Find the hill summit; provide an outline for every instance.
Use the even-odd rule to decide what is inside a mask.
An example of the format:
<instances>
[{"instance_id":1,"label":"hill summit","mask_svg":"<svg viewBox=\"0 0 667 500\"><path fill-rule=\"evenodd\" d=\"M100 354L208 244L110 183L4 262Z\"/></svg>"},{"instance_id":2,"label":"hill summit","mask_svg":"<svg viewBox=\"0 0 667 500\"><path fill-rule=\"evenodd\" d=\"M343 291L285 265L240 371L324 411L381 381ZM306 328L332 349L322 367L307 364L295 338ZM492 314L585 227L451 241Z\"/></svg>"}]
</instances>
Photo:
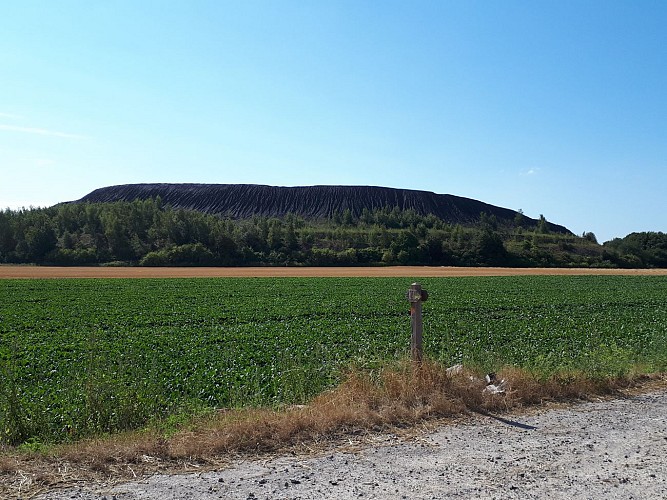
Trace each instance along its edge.
<instances>
[{"instance_id":1,"label":"hill summit","mask_svg":"<svg viewBox=\"0 0 667 500\"><path fill-rule=\"evenodd\" d=\"M308 219L321 219L330 218L347 210L355 217L359 217L365 210L372 211L388 207L403 210L413 210L418 214L424 216L432 214L450 224L474 225L479 222L482 213L494 217L503 225L515 225L516 211L488 204L477 200L446 194L441 194L425 191L369 186L343 186L331 185L288 187L246 184L178 184L158 183L154 184L132 184L112 186L96 189L74 203L103 203L151 199L160 197L163 203L176 209L184 209L238 219L245 219L253 216L278 217L292 214ZM549 223L549 229L554 232L572 234L565 227ZM528 225L536 224L537 220L525 217L524 222Z\"/></svg>"}]
</instances>

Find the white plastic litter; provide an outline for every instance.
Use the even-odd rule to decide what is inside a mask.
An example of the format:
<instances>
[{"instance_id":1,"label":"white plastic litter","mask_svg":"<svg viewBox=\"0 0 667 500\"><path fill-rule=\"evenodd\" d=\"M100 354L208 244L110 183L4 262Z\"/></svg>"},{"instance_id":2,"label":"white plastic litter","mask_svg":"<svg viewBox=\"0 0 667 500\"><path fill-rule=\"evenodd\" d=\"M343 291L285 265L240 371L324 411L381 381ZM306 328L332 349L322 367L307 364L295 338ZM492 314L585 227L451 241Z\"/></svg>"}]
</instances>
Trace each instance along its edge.
<instances>
[{"instance_id":1,"label":"white plastic litter","mask_svg":"<svg viewBox=\"0 0 667 500\"><path fill-rule=\"evenodd\" d=\"M446 375L450 377L460 375L463 371L463 365L461 364L456 364L446 369Z\"/></svg>"},{"instance_id":2,"label":"white plastic litter","mask_svg":"<svg viewBox=\"0 0 667 500\"><path fill-rule=\"evenodd\" d=\"M485 378L487 383L486 387L484 388L483 393L494 394L500 394L505 393L505 387L506 383L504 379L498 381L497 377L495 373L491 372L492 373L487 374Z\"/></svg>"}]
</instances>

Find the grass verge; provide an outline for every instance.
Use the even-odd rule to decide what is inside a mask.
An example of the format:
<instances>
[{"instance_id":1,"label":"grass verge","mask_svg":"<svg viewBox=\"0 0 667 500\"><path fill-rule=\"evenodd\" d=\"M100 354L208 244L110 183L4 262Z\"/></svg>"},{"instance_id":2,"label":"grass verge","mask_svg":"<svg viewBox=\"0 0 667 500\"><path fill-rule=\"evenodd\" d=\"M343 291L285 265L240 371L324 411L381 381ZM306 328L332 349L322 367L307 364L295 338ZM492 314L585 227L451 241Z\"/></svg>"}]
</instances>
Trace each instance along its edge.
<instances>
[{"instance_id":1,"label":"grass verge","mask_svg":"<svg viewBox=\"0 0 667 500\"><path fill-rule=\"evenodd\" d=\"M504 367L496 376L505 380L505 392L498 394L485 393L484 373L465 369L451 375L442 364L428 361L418 366L405 361L373 371L351 369L340 386L316 397L309 404L275 409L218 410L205 415L178 422L168 421L144 430L80 441L72 444L52 446L30 443L19 448L4 448L0 454L0 496L28 498L43 490L83 481L132 479L148 472L185 471L194 468L221 466L235 457L268 454L289 450L302 452L334 444L343 438L358 437L378 432L397 432L420 423L474 414L496 414L553 401L572 401L625 394L622 390L664 380L658 375L629 374L615 378L592 377L577 371L561 372L547 376L512 367Z\"/></svg>"}]
</instances>

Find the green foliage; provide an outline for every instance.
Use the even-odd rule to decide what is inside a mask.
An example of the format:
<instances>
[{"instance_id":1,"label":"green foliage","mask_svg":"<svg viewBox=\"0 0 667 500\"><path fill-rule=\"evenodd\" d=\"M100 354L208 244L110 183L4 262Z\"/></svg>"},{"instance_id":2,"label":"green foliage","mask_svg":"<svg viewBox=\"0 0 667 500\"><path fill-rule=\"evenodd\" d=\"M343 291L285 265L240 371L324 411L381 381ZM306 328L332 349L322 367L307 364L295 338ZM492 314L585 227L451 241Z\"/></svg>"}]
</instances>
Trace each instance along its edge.
<instances>
[{"instance_id":1,"label":"green foliage","mask_svg":"<svg viewBox=\"0 0 667 500\"><path fill-rule=\"evenodd\" d=\"M36 453L44 451L49 448L46 446L38 438L34 437L30 437L24 442L19 446L19 451L23 452Z\"/></svg>"},{"instance_id":2,"label":"green foliage","mask_svg":"<svg viewBox=\"0 0 667 500\"><path fill-rule=\"evenodd\" d=\"M622 239L618 238L605 243L604 246L608 258L621 267L656 267L663 268L667 267L667 234L660 232L642 232L640 233L631 233Z\"/></svg>"},{"instance_id":3,"label":"green foliage","mask_svg":"<svg viewBox=\"0 0 667 500\"><path fill-rule=\"evenodd\" d=\"M211 408L302 403L337 382L340 372L351 365L368 366L405 356L409 349L410 324L405 293L413 279L315 278L307 279L201 279L3 280L0 294L0 441L30 446L139 427L172 415L205 411ZM424 305L424 344L426 355L447 364L463 363L490 370L506 363L548 373L565 369L583 369L595 377L624 375L637 362L657 371L667 368L667 277L606 276L528 277L421 279L431 298Z\"/></svg>"},{"instance_id":4,"label":"green foliage","mask_svg":"<svg viewBox=\"0 0 667 500\"><path fill-rule=\"evenodd\" d=\"M481 213L478 221L465 225L452 226L432 215L421 216L413 210L400 211L396 206L364 211L356 218L350 208L338 213L328 220L306 220L290 214L283 218L254 217L246 220L225 219L193 211L173 210L157 199L153 200L99 204L67 204L45 209L0 212L0 263L28 263L70 265L106 264L111 262L151 266L200 265L215 266L262 265L374 265L545 266L605 266L638 267L667 266L667 248L662 233L634 233L623 240L615 240L601 247L592 233L584 233L581 237L555 232L543 216L536 222L518 213L513 222L500 222L495 216Z\"/></svg>"},{"instance_id":5,"label":"green foliage","mask_svg":"<svg viewBox=\"0 0 667 500\"><path fill-rule=\"evenodd\" d=\"M636 362L636 355L634 351L626 347L619 347L614 341L609 345L602 343L580 357L580 363L585 372L595 378L618 378L626 376Z\"/></svg>"},{"instance_id":6,"label":"green foliage","mask_svg":"<svg viewBox=\"0 0 667 500\"><path fill-rule=\"evenodd\" d=\"M214 254L200 242L195 244L187 244L176 246L163 250L150 252L141 259L140 264L144 266L186 266L190 265L201 266L205 266L214 264L216 260Z\"/></svg>"},{"instance_id":7,"label":"green foliage","mask_svg":"<svg viewBox=\"0 0 667 500\"><path fill-rule=\"evenodd\" d=\"M543 214L540 214L539 221L538 219L537 231L538 233L545 234L549 232L548 222L547 221Z\"/></svg>"},{"instance_id":8,"label":"green foliage","mask_svg":"<svg viewBox=\"0 0 667 500\"><path fill-rule=\"evenodd\" d=\"M591 242L596 244L598 243L596 235L592 232L584 232L582 235L583 238Z\"/></svg>"}]
</instances>

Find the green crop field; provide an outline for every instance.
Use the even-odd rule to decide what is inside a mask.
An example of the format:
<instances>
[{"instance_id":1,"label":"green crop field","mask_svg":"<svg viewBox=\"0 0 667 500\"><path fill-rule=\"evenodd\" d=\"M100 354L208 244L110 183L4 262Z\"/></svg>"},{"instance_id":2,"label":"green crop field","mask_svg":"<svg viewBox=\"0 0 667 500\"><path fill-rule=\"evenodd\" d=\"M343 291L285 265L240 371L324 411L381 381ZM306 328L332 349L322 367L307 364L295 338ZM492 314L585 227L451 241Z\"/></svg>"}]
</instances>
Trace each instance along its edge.
<instances>
[{"instance_id":1,"label":"green crop field","mask_svg":"<svg viewBox=\"0 0 667 500\"><path fill-rule=\"evenodd\" d=\"M211 408L301 403L337 383L342 371L352 366L370 369L408 354L410 331L409 304L404 296L411 281L403 278L211 278L191 279L115 279L3 280L0 284L0 442L18 444L30 439L53 443L93 434L139 427L174 414L196 412ZM419 280L431 296L424 306L424 354L446 364L463 363L487 370L510 364L533 370L545 376L559 370L583 370L596 377L623 375L629 368L660 372L667 364L667 277L591 276L525 276L517 277L432 278Z\"/></svg>"}]
</instances>

